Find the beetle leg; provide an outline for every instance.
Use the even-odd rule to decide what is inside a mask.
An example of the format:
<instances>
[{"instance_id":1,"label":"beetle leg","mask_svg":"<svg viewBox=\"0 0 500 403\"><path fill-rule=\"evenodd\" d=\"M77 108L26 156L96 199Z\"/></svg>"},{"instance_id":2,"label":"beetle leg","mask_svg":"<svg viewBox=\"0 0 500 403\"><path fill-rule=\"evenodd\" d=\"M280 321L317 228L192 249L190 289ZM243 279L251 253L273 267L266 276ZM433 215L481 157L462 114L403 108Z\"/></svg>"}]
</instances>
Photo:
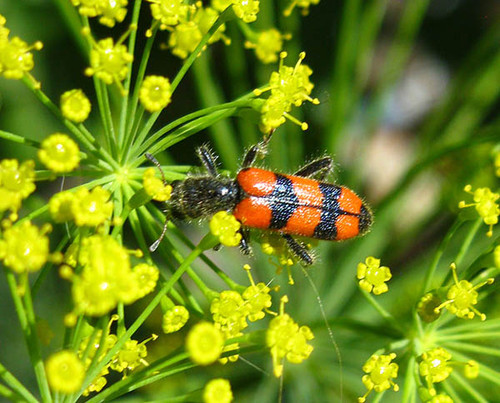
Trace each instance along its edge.
<instances>
[{"instance_id":1,"label":"beetle leg","mask_svg":"<svg viewBox=\"0 0 500 403\"><path fill-rule=\"evenodd\" d=\"M206 169L211 176L218 176L216 161L216 157L210 150L207 145L201 145L196 151L199 158L202 164Z\"/></svg>"},{"instance_id":2,"label":"beetle leg","mask_svg":"<svg viewBox=\"0 0 500 403\"><path fill-rule=\"evenodd\" d=\"M268 135L264 137L263 141L253 146L248 150L243 159L242 168L247 168L253 165L257 157L264 155L266 153L269 142L275 130L273 129Z\"/></svg>"},{"instance_id":3,"label":"beetle leg","mask_svg":"<svg viewBox=\"0 0 500 403\"><path fill-rule=\"evenodd\" d=\"M314 261L313 256L309 253L304 245L300 242L295 239L291 236L287 234L282 234L282 236L286 241L290 249L295 256L301 260L304 265L311 265Z\"/></svg>"},{"instance_id":4,"label":"beetle leg","mask_svg":"<svg viewBox=\"0 0 500 403\"><path fill-rule=\"evenodd\" d=\"M165 221L162 232L160 236L149 248L150 252L155 252L161 242L165 236L167 230L168 224L168 218L166 215Z\"/></svg>"},{"instance_id":5,"label":"beetle leg","mask_svg":"<svg viewBox=\"0 0 500 403\"><path fill-rule=\"evenodd\" d=\"M317 175L319 180L323 180L326 176L326 175L332 171L333 162L331 157L324 157L315 160L309 163L301 168L296 172L292 175L303 177L311 177Z\"/></svg>"},{"instance_id":6,"label":"beetle leg","mask_svg":"<svg viewBox=\"0 0 500 403\"><path fill-rule=\"evenodd\" d=\"M243 254L248 255L252 254L252 249L249 243L249 231L246 229L242 229L239 231L242 236L239 246Z\"/></svg>"}]
</instances>

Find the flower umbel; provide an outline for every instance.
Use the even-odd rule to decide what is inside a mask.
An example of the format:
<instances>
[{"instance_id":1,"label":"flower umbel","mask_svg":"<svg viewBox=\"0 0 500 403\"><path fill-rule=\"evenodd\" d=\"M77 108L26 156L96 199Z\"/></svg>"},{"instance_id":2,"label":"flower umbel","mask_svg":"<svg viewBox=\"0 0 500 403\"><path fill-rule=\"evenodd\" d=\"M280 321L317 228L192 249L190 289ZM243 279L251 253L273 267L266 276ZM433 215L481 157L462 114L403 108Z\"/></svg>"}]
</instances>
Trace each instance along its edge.
<instances>
[{"instance_id":1,"label":"flower umbel","mask_svg":"<svg viewBox=\"0 0 500 403\"><path fill-rule=\"evenodd\" d=\"M498 218L500 214L500 208L497 201L500 197L500 194L492 192L489 188L479 188L472 192L472 185L466 185L464 189L469 194L473 195L474 202L468 204L464 201L459 202L459 208L462 208L474 206L479 215L483 218L484 223L489 226L487 236L491 237L493 233L492 226L498 223Z\"/></svg>"},{"instance_id":2,"label":"flower umbel","mask_svg":"<svg viewBox=\"0 0 500 403\"><path fill-rule=\"evenodd\" d=\"M371 256L366 258L365 263L359 263L357 267L357 277L359 280L359 287L367 292L372 292L376 295L379 295L388 291L387 281L391 279L392 275L389 268L385 266L380 266L380 260Z\"/></svg>"},{"instance_id":3,"label":"flower umbel","mask_svg":"<svg viewBox=\"0 0 500 403\"><path fill-rule=\"evenodd\" d=\"M367 374L363 376L362 381L367 389L367 391L364 396L358 398L358 402L365 402L369 393L373 390L378 393L386 390L392 387L395 391L399 391L399 386L393 382L393 378L396 378L398 374L398 365L392 361L396 358L395 352L387 355L372 355L361 369Z\"/></svg>"}]
</instances>

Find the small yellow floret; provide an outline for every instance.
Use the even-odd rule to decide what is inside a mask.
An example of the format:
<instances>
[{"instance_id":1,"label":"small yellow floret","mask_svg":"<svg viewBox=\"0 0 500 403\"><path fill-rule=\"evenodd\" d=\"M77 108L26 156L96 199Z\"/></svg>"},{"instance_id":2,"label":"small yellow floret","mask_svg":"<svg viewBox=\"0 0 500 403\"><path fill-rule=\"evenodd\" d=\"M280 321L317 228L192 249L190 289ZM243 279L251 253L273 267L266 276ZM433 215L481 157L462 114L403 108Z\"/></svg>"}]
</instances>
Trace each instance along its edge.
<instances>
[{"instance_id":1,"label":"small yellow floret","mask_svg":"<svg viewBox=\"0 0 500 403\"><path fill-rule=\"evenodd\" d=\"M170 35L168 45L171 49L172 53L182 59L186 58L193 52L200 42L203 35L198 24L193 21L188 21L179 24L176 26Z\"/></svg>"},{"instance_id":2,"label":"small yellow floret","mask_svg":"<svg viewBox=\"0 0 500 403\"><path fill-rule=\"evenodd\" d=\"M114 27L116 23L120 23L125 19L127 12L127 0L97 0L98 10L98 15L100 15L99 22L104 25L110 27Z\"/></svg>"},{"instance_id":3,"label":"small yellow floret","mask_svg":"<svg viewBox=\"0 0 500 403\"><path fill-rule=\"evenodd\" d=\"M486 315L478 311L474 306L478 301L478 289L494 282L494 278L490 278L474 286L473 284L466 280L458 280L456 265L453 262L450 266L453 276L454 284L450 286L447 295L447 300L434 309L438 314L445 306L449 312L460 318L467 319L472 319L477 314L483 322L486 318Z\"/></svg>"},{"instance_id":4,"label":"small yellow floret","mask_svg":"<svg viewBox=\"0 0 500 403\"><path fill-rule=\"evenodd\" d=\"M240 331L247 327L248 325L246 318L249 312L248 306L239 292L231 290L221 291L219 295L212 300L210 308L215 325L221 330L226 338L234 337L238 335Z\"/></svg>"},{"instance_id":5,"label":"small yellow floret","mask_svg":"<svg viewBox=\"0 0 500 403\"><path fill-rule=\"evenodd\" d=\"M86 188L82 188L75 192L75 199L71 207L75 222L79 226L98 226L110 219L113 209L113 204L109 199L111 195L108 191L99 186L97 186L90 191Z\"/></svg>"},{"instance_id":6,"label":"small yellow floret","mask_svg":"<svg viewBox=\"0 0 500 403\"><path fill-rule=\"evenodd\" d=\"M368 395L372 390L379 393L392 387L395 391L399 391L399 386L393 382L393 378L397 378L399 368L397 364L392 362L396 356L395 352L388 355L372 355L362 368L366 375L363 376L362 381L367 389L367 391L364 396L358 398L358 402L365 402Z\"/></svg>"},{"instance_id":7,"label":"small yellow floret","mask_svg":"<svg viewBox=\"0 0 500 403\"><path fill-rule=\"evenodd\" d=\"M222 333L214 324L207 322L200 322L193 327L187 335L186 344L186 348L192 361L200 365L208 365L214 363L220 356L222 352L224 344L224 338Z\"/></svg>"},{"instance_id":8,"label":"small yellow floret","mask_svg":"<svg viewBox=\"0 0 500 403\"><path fill-rule=\"evenodd\" d=\"M477 362L473 360L469 360L466 364L464 370L464 374L467 378L472 379L474 379L478 377L480 369L478 362Z\"/></svg>"},{"instance_id":9,"label":"small yellow floret","mask_svg":"<svg viewBox=\"0 0 500 403\"><path fill-rule=\"evenodd\" d=\"M143 184L145 192L155 200L163 202L170 199L172 190L172 186L164 184L163 181L155 176L155 168L147 168L144 173L143 178Z\"/></svg>"},{"instance_id":10,"label":"small yellow floret","mask_svg":"<svg viewBox=\"0 0 500 403\"><path fill-rule=\"evenodd\" d=\"M320 0L291 0L290 5L284 10L283 15L286 17L290 16L292 12L295 7L299 7L303 9L302 10L301 12L303 16L308 15L310 6L318 4Z\"/></svg>"},{"instance_id":11,"label":"small yellow floret","mask_svg":"<svg viewBox=\"0 0 500 403\"><path fill-rule=\"evenodd\" d=\"M75 197L73 193L68 191L63 191L55 194L50 198L49 203L49 211L52 217L55 222L60 223L68 221L73 220L74 216L73 217L72 207Z\"/></svg>"},{"instance_id":12,"label":"small yellow floret","mask_svg":"<svg viewBox=\"0 0 500 403\"><path fill-rule=\"evenodd\" d=\"M391 279L392 275L389 268L385 266L380 266L380 260L371 256L366 258L365 263L359 263L357 267L357 277L359 280L359 287L367 292L373 292L375 295L379 295L388 291L388 287L385 282Z\"/></svg>"},{"instance_id":13,"label":"small yellow floret","mask_svg":"<svg viewBox=\"0 0 500 403\"><path fill-rule=\"evenodd\" d=\"M86 74L90 76L94 75L107 84L116 83L124 94L124 90L120 82L123 81L128 73L129 67L133 60L133 56L129 54L125 45L119 43L115 44L112 38L105 38L93 44L90 54L90 66L85 71Z\"/></svg>"},{"instance_id":14,"label":"small yellow floret","mask_svg":"<svg viewBox=\"0 0 500 403\"><path fill-rule=\"evenodd\" d=\"M233 400L233 396L230 383L228 380L220 378L209 380L205 387L203 393L203 399L204 403L229 403Z\"/></svg>"},{"instance_id":15,"label":"small yellow floret","mask_svg":"<svg viewBox=\"0 0 500 403\"><path fill-rule=\"evenodd\" d=\"M459 208L462 208L474 206L479 216L483 218L484 223L489 226L489 231L487 232L487 236L491 237L493 233L492 226L498 223L498 218L500 214L500 208L497 201L500 197L500 194L492 192L489 188L479 188L472 192L472 185L468 185L463 189L468 193L472 195L474 202L468 204L464 201L459 202Z\"/></svg>"},{"instance_id":16,"label":"small yellow floret","mask_svg":"<svg viewBox=\"0 0 500 403\"><path fill-rule=\"evenodd\" d=\"M61 111L64 117L74 122L79 123L85 121L88 117L90 113L91 109L91 104L89 100L82 90L78 89L75 89L64 92L61 96L60 102L61 106Z\"/></svg>"},{"instance_id":17,"label":"small yellow floret","mask_svg":"<svg viewBox=\"0 0 500 403\"><path fill-rule=\"evenodd\" d=\"M237 246L240 244L242 237L241 233L239 231L241 227L241 223L231 214L225 211L220 211L214 215L210 221L210 229L212 234L219 238L220 243L226 246Z\"/></svg>"},{"instance_id":18,"label":"small yellow floret","mask_svg":"<svg viewBox=\"0 0 500 403\"><path fill-rule=\"evenodd\" d=\"M168 79L161 76L152 75L146 77L142 83L139 94L139 98L141 103L148 112L157 112L165 108L171 101L171 95L172 93L170 83Z\"/></svg>"},{"instance_id":19,"label":"small yellow floret","mask_svg":"<svg viewBox=\"0 0 500 403\"><path fill-rule=\"evenodd\" d=\"M159 337L153 333L152 337L145 340L140 343L136 340L127 340L120 350L111 361L110 368L118 372L132 371L141 365L149 365L145 359L148 353L147 350L146 343L151 340L155 340Z\"/></svg>"},{"instance_id":20,"label":"small yellow floret","mask_svg":"<svg viewBox=\"0 0 500 403\"><path fill-rule=\"evenodd\" d=\"M271 28L271 29L260 32L256 35L255 42L246 40L245 45L246 48L254 49L257 57L261 61L266 64L278 61L278 56L283 47L283 39L290 37L284 36L276 28Z\"/></svg>"},{"instance_id":21,"label":"small yellow floret","mask_svg":"<svg viewBox=\"0 0 500 403\"><path fill-rule=\"evenodd\" d=\"M17 212L21 207L22 200L26 198L35 190L35 186L34 182L35 176L34 168L35 164L31 159L20 164L16 159L5 159L0 162L0 213L11 209L11 220L17 220Z\"/></svg>"},{"instance_id":22,"label":"small yellow floret","mask_svg":"<svg viewBox=\"0 0 500 403\"><path fill-rule=\"evenodd\" d=\"M189 4L185 4L183 0L147 0L151 5L151 13L154 19L160 23L160 29L163 30L167 29L168 27L177 25L181 21L187 20L187 15L190 8Z\"/></svg>"},{"instance_id":23,"label":"small yellow floret","mask_svg":"<svg viewBox=\"0 0 500 403\"><path fill-rule=\"evenodd\" d=\"M159 271L157 267L144 263L140 263L133 268L133 273L136 279L138 289L136 294L136 298L139 299L150 293L155 289L159 276Z\"/></svg>"},{"instance_id":24,"label":"small yellow floret","mask_svg":"<svg viewBox=\"0 0 500 403\"><path fill-rule=\"evenodd\" d=\"M269 347L273 362L274 375L279 378L283 372L283 361L285 357L289 362L298 364L308 358L313 350L313 346L307 343L315 337L308 326L299 326L288 314L284 313L284 305L288 300L287 295L281 298L280 310L280 314L271 320L269 327L266 333L266 345Z\"/></svg>"},{"instance_id":25,"label":"small yellow floret","mask_svg":"<svg viewBox=\"0 0 500 403\"><path fill-rule=\"evenodd\" d=\"M428 388L431 394L435 394L436 392L432 384L441 382L448 378L452 371L453 370L449 363L452 357L448 351L441 347L438 347L421 354L421 361L419 365L419 374L425 378Z\"/></svg>"},{"instance_id":26,"label":"small yellow floret","mask_svg":"<svg viewBox=\"0 0 500 403\"><path fill-rule=\"evenodd\" d=\"M260 4L260 0L232 0L233 10L237 17L243 20L244 22L249 23L254 21L257 19L257 15L259 11Z\"/></svg>"},{"instance_id":27,"label":"small yellow floret","mask_svg":"<svg viewBox=\"0 0 500 403\"><path fill-rule=\"evenodd\" d=\"M56 173L64 173L73 171L78 165L80 161L79 149L77 144L70 137L65 134L59 133L54 133L48 137L42 142L40 150L38 152L38 157L43 164L52 171Z\"/></svg>"},{"instance_id":28,"label":"small yellow floret","mask_svg":"<svg viewBox=\"0 0 500 403\"><path fill-rule=\"evenodd\" d=\"M43 46L41 42L36 42L31 46L17 36L9 40L8 37L10 31L1 24L0 27L0 74L7 79L22 79L26 74L30 77L28 72L34 68L33 56L30 50L41 50Z\"/></svg>"},{"instance_id":29,"label":"small yellow floret","mask_svg":"<svg viewBox=\"0 0 500 403\"><path fill-rule=\"evenodd\" d=\"M85 367L75 352L68 350L64 350L50 356L45 363L47 379L51 388L54 392L58 392L66 394L77 392L82 385L85 375Z\"/></svg>"},{"instance_id":30,"label":"small yellow floret","mask_svg":"<svg viewBox=\"0 0 500 403\"><path fill-rule=\"evenodd\" d=\"M37 271L46 263L50 256L49 251L49 240L46 235L52 228L47 224L40 229L29 221L23 221L22 223L13 226L6 229L3 234L3 239L0 239L0 260L3 260L4 264L15 272L18 273L32 272Z\"/></svg>"},{"instance_id":31,"label":"small yellow floret","mask_svg":"<svg viewBox=\"0 0 500 403\"><path fill-rule=\"evenodd\" d=\"M176 332L181 329L185 325L189 318L189 312L184 306L180 305L176 305L171 308L163 315L162 328L165 334Z\"/></svg>"},{"instance_id":32,"label":"small yellow floret","mask_svg":"<svg viewBox=\"0 0 500 403\"><path fill-rule=\"evenodd\" d=\"M264 318L265 314L271 306L272 304L271 296L269 294L271 290L267 285L262 282L255 284L250 272L250 266L245 264L244 268L247 272L251 285L245 289L242 295L248 306L248 319L253 322Z\"/></svg>"}]
</instances>

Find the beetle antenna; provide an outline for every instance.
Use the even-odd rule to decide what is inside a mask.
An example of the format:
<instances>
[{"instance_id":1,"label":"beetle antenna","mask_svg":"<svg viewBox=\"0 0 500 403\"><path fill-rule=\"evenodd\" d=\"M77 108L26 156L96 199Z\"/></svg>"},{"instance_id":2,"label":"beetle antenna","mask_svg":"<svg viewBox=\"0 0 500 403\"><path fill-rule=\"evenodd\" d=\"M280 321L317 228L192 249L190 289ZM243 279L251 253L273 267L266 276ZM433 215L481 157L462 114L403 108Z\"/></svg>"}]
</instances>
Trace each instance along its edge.
<instances>
[{"instance_id":1,"label":"beetle antenna","mask_svg":"<svg viewBox=\"0 0 500 403\"><path fill-rule=\"evenodd\" d=\"M159 162L153 155L149 153L145 153L144 156L154 164L158 169L161 175L162 180L164 185L167 185L167 182L163 171L161 166Z\"/></svg>"},{"instance_id":2,"label":"beetle antenna","mask_svg":"<svg viewBox=\"0 0 500 403\"><path fill-rule=\"evenodd\" d=\"M165 236L167 229L168 223L168 219L166 219L164 224L162 232L159 238L149 247L149 251L151 252L155 252L161 242Z\"/></svg>"}]
</instances>

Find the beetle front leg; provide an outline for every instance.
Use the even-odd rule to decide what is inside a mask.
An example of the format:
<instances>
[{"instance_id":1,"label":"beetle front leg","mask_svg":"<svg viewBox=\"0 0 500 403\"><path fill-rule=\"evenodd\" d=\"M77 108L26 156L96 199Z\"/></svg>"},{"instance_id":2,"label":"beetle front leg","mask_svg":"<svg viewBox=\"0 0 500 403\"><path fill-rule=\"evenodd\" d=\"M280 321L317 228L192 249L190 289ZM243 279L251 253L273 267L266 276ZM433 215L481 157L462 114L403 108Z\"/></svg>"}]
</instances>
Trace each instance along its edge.
<instances>
[{"instance_id":1,"label":"beetle front leg","mask_svg":"<svg viewBox=\"0 0 500 403\"><path fill-rule=\"evenodd\" d=\"M282 236L286 241L290 249L295 256L300 259L303 264L307 266L311 265L314 261L313 257L306 249L305 245L295 239L291 236L287 234L282 234Z\"/></svg>"}]
</instances>

